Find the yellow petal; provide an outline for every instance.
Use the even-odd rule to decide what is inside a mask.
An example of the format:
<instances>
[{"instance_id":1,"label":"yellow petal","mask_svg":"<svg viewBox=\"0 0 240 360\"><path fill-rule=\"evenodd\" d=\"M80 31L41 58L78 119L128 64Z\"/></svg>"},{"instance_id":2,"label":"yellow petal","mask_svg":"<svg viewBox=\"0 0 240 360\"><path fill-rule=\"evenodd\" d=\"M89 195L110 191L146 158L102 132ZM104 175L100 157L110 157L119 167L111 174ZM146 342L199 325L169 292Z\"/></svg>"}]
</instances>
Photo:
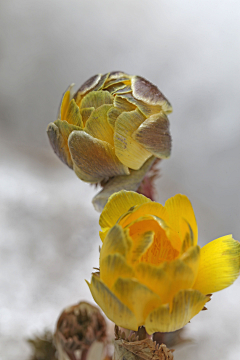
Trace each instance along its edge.
<instances>
[{"instance_id":1,"label":"yellow petal","mask_svg":"<svg viewBox=\"0 0 240 360\"><path fill-rule=\"evenodd\" d=\"M53 123L48 124L47 132L51 146L56 154L62 161L64 163L70 167L71 169L73 166L73 164L71 156L68 145L68 138L71 132L75 130L79 130L80 128L76 126L69 124L66 121L58 120Z\"/></svg>"},{"instance_id":2,"label":"yellow petal","mask_svg":"<svg viewBox=\"0 0 240 360\"><path fill-rule=\"evenodd\" d=\"M121 75L117 77L113 78L112 79L111 74L105 84L104 89L106 89L110 86L121 83L123 83L126 85L124 86L129 85L130 85L131 81L130 82L130 77L128 75L124 74L121 77Z\"/></svg>"},{"instance_id":3,"label":"yellow petal","mask_svg":"<svg viewBox=\"0 0 240 360\"><path fill-rule=\"evenodd\" d=\"M130 261L133 263L139 260L142 255L148 250L153 243L154 239L154 233L153 231L149 231L142 234L137 233L132 236L131 236L133 243L132 249L130 255L129 253L130 259Z\"/></svg>"},{"instance_id":4,"label":"yellow petal","mask_svg":"<svg viewBox=\"0 0 240 360\"><path fill-rule=\"evenodd\" d=\"M139 127L133 134L133 138L150 152L154 155L159 158L166 158L170 156L171 150L171 138L169 130L169 122L167 117L162 111L161 113L152 115L142 123Z\"/></svg>"},{"instance_id":5,"label":"yellow petal","mask_svg":"<svg viewBox=\"0 0 240 360\"><path fill-rule=\"evenodd\" d=\"M66 113L66 118L65 120L70 124L75 125L81 128L82 130L83 126L83 123L79 108L76 103L74 99L72 99L69 104L68 109Z\"/></svg>"},{"instance_id":6,"label":"yellow petal","mask_svg":"<svg viewBox=\"0 0 240 360\"><path fill-rule=\"evenodd\" d=\"M135 276L138 280L140 282L146 286L160 297L163 303L167 302L168 296L170 292L172 280L170 276L164 271L163 267L141 262L135 268Z\"/></svg>"},{"instance_id":7,"label":"yellow petal","mask_svg":"<svg viewBox=\"0 0 240 360\"><path fill-rule=\"evenodd\" d=\"M108 233L108 231L111 229L108 227L106 228L105 228L101 231L99 231L99 235L102 241L102 243L105 239Z\"/></svg>"},{"instance_id":8,"label":"yellow petal","mask_svg":"<svg viewBox=\"0 0 240 360\"><path fill-rule=\"evenodd\" d=\"M185 289L190 289L194 281L194 274L190 267L183 262L179 258L171 262L165 262L158 266L147 263L139 263L135 268L135 275L139 281L149 287L150 289L158 294L162 301L162 303L167 303L171 302L173 298L180 290Z\"/></svg>"},{"instance_id":9,"label":"yellow petal","mask_svg":"<svg viewBox=\"0 0 240 360\"><path fill-rule=\"evenodd\" d=\"M129 233L129 229L127 228L128 229L124 229L125 240L127 245L127 253L129 254L133 247L133 240L130 236Z\"/></svg>"},{"instance_id":10,"label":"yellow petal","mask_svg":"<svg viewBox=\"0 0 240 360\"><path fill-rule=\"evenodd\" d=\"M131 223L137 220L141 217L147 215L154 215L162 219L168 220L168 214L166 210L161 204L151 201L146 203L145 203L138 206L126 217L122 219L119 223L122 227L125 227Z\"/></svg>"},{"instance_id":11,"label":"yellow petal","mask_svg":"<svg viewBox=\"0 0 240 360\"><path fill-rule=\"evenodd\" d=\"M113 137L113 131L107 120L107 114L112 105L103 105L92 111L92 112L90 116L85 125L84 131L86 132L93 137L107 142L113 146L114 146Z\"/></svg>"},{"instance_id":12,"label":"yellow petal","mask_svg":"<svg viewBox=\"0 0 240 360\"><path fill-rule=\"evenodd\" d=\"M108 200L111 195L121 190L136 191L139 187L145 175L151 167L154 161L155 161L155 157L152 157L147 160L139 170L130 170L130 175L126 176L116 176L109 180L107 184L104 186L103 190L98 193L93 199L92 202L94 206L97 211L102 211Z\"/></svg>"},{"instance_id":13,"label":"yellow petal","mask_svg":"<svg viewBox=\"0 0 240 360\"><path fill-rule=\"evenodd\" d=\"M94 107L89 107L91 108L84 108L80 110L80 113L82 117L82 120L84 125L84 127L87 121L94 109Z\"/></svg>"},{"instance_id":14,"label":"yellow petal","mask_svg":"<svg viewBox=\"0 0 240 360\"><path fill-rule=\"evenodd\" d=\"M142 195L139 194L132 191L128 191L122 190L110 196L107 203L102 212L99 219L99 225L103 228L107 227L111 227L116 224L119 218L133 206L138 205L145 203L151 202L151 200Z\"/></svg>"},{"instance_id":15,"label":"yellow petal","mask_svg":"<svg viewBox=\"0 0 240 360\"><path fill-rule=\"evenodd\" d=\"M132 267L126 263L126 261L124 257L118 253L114 254L111 254L107 256L102 260L100 260L100 278L109 289L111 289L114 283L117 279L119 277L125 278L129 278L134 277L134 271Z\"/></svg>"},{"instance_id":16,"label":"yellow petal","mask_svg":"<svg viewBox=\"0 0 240 360\"><path fill-rule=\"evenodd\" d=\"M171 262L167 262L162 265L162 267L164 271L168 276L170 278L171 286L168 293L166 291L165 294L166 298L163 299L163 302L171 302L174 296L181 290L192 288L195 279L195 275L189 266L183 261L179 259L177 259ZM171 308L172 303L170 304L170 310Z\"/></svg>"},{"instance_id":17,"label":"yellow petal","mask_svg":"<svg viewBox=\"0 0 240 360\"><path fill-rule=\"evenodd\" d=\"M150 312L161 304L161 300L158 295L134 279L119 278L115 283L112 289L113 293L117 296L119 300L127 306L135 315L137 319L138 326L144 325L145 319Z\"/></svg>"},{"instance_id":18,"label":"yellow petal","mask_svg":"<svg viewBox=\"0 0 240 360\"><path fill-rule=\"evenodd\" d=\"M115 123L120 114L124 111L124 110L112 107L108 112L107 115L107 119L109 124L112 128L113 130L115 127Z\"/></svg>"},{"instance_id":19,"label":"yellow petal","mask_svg":"<svg viewBox=\"0 0 240 360\"><path fill-rule=\"evenodd\" d=\"M167 200L165 204L165 208L166 208L169 214L169 221L168 225L176 231L178 232L183 241L185 237L186 231L186 221L190 226L194 235L194 245L198 244L197 243L198 237L198 230L196 221L193 209L191 204L189 200L185 195L178 194L173 197Z\"/></svg>"},{"instance_id":20,"label":"yellow petal","mask_svg":"<svg viewBox=\"0 0 240 360\"><path fill-rule=\"evenodd\" d=\"M128 79L130 78L130 76L124 72L120 71L113 71L109 73L108 81L107 82L111 81L115 79L123 78Z\"/></svg>"},{"instance_id":21,"label":"yellow petal","mask_svg":"<svg viewBox=\"0 0 240 360\"><path fill-rule=\"evenodd\" d=\"M187 266L189 266L193 273L193 283L194 283L197 277L199 269L200 259L200 250L201 250L199 246L194 246L190 248L180 257L180 260L184 262Z\"/></svg>"},{"instance_id":22,"label":"yellow petal","mask_svg":"<svg viewBox=\"0 0 240 360\"><path fill-rule=\"evenodd\" d=\"M184 220L186 219L182 219L180 222L181 231L180 232L182 237L182 234L185 234L183 239L182 242L181 250L181 254L183 254L187 251L192 247L193 247L196 242L195 241L194 235L191 226Z\"/></svg>"},{"instance_id":23,"label":"yellow petal","mask_svg":"<svg viewBox=\"0 0 240 360\"><path fill-rule=\"evenodd\" d=\"M119 221L119 224L123 227L127 227L130 223L135 221L141 217L146 215L150 215L154 217L159 224L165 231L166 234L174 249L178 251L180 251L182 244L181 240L178 235L177 233L167 226L169 215L166 209L160 204L155 202L151 202L136 207L128 214Z\"/></svg>"},{"instance_id":24,"label":"yellow petal","mask_svg":"<svg viewBox=\"0 0 240 360\"><path fill-rule=\"evenodd\" d=\"M94 88L99 82L101 78L101 74L98 74L93 76L85 82L81 86L76 93L76 94L74 97L78 106L80 105L81 100L85 94Z\"/></svg>"},{"instance_id":25,"label":"yellow petal","mask_svg":"<svg viewBox=\"0 0 240 360\"><path fill-rule=\"evenodd\" d=\"M240 243L233 239L231 235L228 235L217 239L211 242L206 245L201 249L199 270L197 278L193 288L198 290L205 294L209 294L223 289L229 286L236 280L239 275L240 267Z\"/></svg>"},{"instance_id":26,"label":"yellow petal","mask_svg":"<svg viewBox=\"0 0 240 360\"><path fill-rule=\"evenodd\" d=\"M174 297L172 307L172 311L170 311L169 305L163 305L156 309L151 312L146 319L145 324L146 329L147 333L151 334L155 332L170 332L175 331L181 328L187 324L194 316L200 312L204 305L210 298L195 290L182 290Z\"/></svg>"},{"instance_id":27,"label":"yellow petal","mask_svg":"<svg viewBox=\"0 0 240 360\"><path fill-rule=\"evenodd\" d=\"M128 245L126 241L124 232L121 226L117 225L114 225L109 231L103 243L100 254L100 263L107 255L117 253L122 255L125 257L126 254L128 249Z\"/></svg>"},{"instance_id":28,"label":"yellow petal","mask_svg":"<svg viewBox=\"0 0 240 360\"><path fill-rule=\"evenodd\" d=\"M62 120L66 120L66 116L70 100L70 86L63 96L61 103L60 114L60 119Z\"/></svg>"},{"instance_id":29,"label":"yellow petal","mask_svg":"<svg viewBox=\"0 0 240 360\"><path fill-rule=\"evenodd\" d=\"M101 75L100 73L101 77L99 81L91 90L92 91L97 91L101 90L104 86L104 85L107 80L109 76L109 73L105 73L107 74Z\"/></svg>"},{"instance_id":30,"label":"yellow petal","mask_svg":"<svg viewBox=\"0 0 240 360\"><path fill-rule=\"evenodd\" d=\"M123 111L124 111L128 112L136 110L136 105L133 104L128 101L128 100L121 96L115 96L114 99L114 107Z\"/></svg>"},{"instance_id":31,"label":"yellow petal","mask_svg":"<svg viewBox=\"0 0 240 360\"><path fill-rule=\"evenodd\" d=\"M139 100L132 96L132 94L127 93L125 94L118 95L118 98L122 98L122 102L124 100L133 105L137 107L140 112L146 117L148 117L154 114L156 114L162 111L163 111L162 106L158 105L151 105Z\"/></svg>"},{"instance_id":32,"label":"yellow petal","mask_svg":"<svg viewBox=\"0 0 240 360\"><path fill-rule=\"evenodd\" d=\"M114 140L115 151L117 156L123 164L127 166L132 169L138 170L143 164L152 154L148 151L132 138L133 133L141 124L145 119L143 115L142 115L137 111L123 112L118 118L115 123Z\"/></svg>"},{"instance_id":33,"label":"yellow petal","mask_svg":"<svg viewBox=\"0 0 240 360\"><path fill-rule=\"evenodd\" d=\"M138 325L137 320L135 316L131 310L118 299L98 277L93 275L92 277L91 284L87 282L92 295L95 301L100 307L109 319L118 325L128 329L134 330L138 330Z\"/></svg>"},{"instance_id":34,"label":"yellow petal","mask_svg":"<svg viewBox=\"0 0 240 360\"><path fill-rule=\"evenodd\" d=\"M182 247L182 243L181 238L180 238L178 233L167 225L166 220L162 220L164 219L158 217L154 217L159 224L165 232L165 233L173 248L179 252L180 252ZM165 218L168 219L168 217ZM165 210L166 212L166 209Z\"/></svg>"},{"instance_id":35,"label":"yellow petal","mask_svg":"<svg viewBox=\"0 0 240 360\"><path fill-rule=\"evenodd\" d=\"M169 102L166 98L160 91L157 87L145 79L139 76L133 76L132 79L132 83L133 95L135 98L144 102L151 105L158 105L162 106L163 110L167 113L171 112L172 110L171 104Z\"/></svg>"},{"instance_id":36,"label":"yellow petal","mask_svg":"<svg viewBox=\"0 0 240 360\"><path fill-rule=\"evenodd\" d=\"M74 166L74 170L79 177L83 180L89 182L98 182L109 177L119 175L128 174L129 172L128 168L121 163L115 155L114 150L110 144L104 141L94 138L85 132L83 131L73 131L69 137L68 143Z\"/></svg>"},{"instance_id":37,"label":"yellow petal","mask_svg":"<svg viewBox=\"0 0 240 360\"><path fill-rule=\"evenodd\" d=\"M106 91L91 91L91 92L84 96L84 97L81 102L80 107L80 109L86 108L93 107L96 109L102 105L107 104L113 104L114 97L108 92Z\"/></svg>"},{"instance_id":38,"label":"yellow petal","mask_svg":"<svg viewBox=\"0 0 240 360\"><path fill-rule=\"evenodd\" d=\"M126 85L122 82L114 84L113 84L106 87L104 87L104 91L106 89L108 91L113 94L115 94L116 91L126 88Z\"/></svg>"},{"instance_id":39,"label":"yellow petal","mask_svg":"<svg viewBox=\"0 0 240 360\"><path fill-rule=\"evenodd\" d=\"M179 253L176 249L174 249L171 243L167 237L165 232L159 223L153 216L147 215L140 218L132 223L128 226L130 230L130 234L134 242L134 237L144 233L148 231L152 231L155 233L153 245L142 255L141 261L152 264L158 265L165 261L171 261L177 257Z\"/></svg>"},{"instance_id":40,"label":"yellow petal","mask_svg":"<svg viewBox=\"0 0 240 360\"><path fill-rule=\"evenodd\" d=\"M119 95L129 93L133 92L132 91L131 86L129 85L127 86L124 87L124 88L116 90L115 93L115 94Z\"/></svg>"}]
</instances>

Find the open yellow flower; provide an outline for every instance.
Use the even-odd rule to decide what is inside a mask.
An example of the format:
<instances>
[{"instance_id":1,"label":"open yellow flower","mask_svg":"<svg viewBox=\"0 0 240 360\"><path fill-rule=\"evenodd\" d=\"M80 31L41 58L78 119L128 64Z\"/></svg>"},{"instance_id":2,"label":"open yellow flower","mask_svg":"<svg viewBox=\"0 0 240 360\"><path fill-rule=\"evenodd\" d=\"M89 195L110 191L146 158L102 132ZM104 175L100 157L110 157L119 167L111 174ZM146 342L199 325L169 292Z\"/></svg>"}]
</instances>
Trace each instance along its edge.
<instances>
[{"instance_id":1,"label":"open yellow flower","mask_svg":"<svg viewBox=\"0 0 240 360\"><path fill-rule=\"evenodd\" d=\"M189 199L185 196L179 194L167 200L164 206L134 192L121 191L111 196L100 217L101 235L103 243L100 255L100 273L93 274L89 287L94 299L109 318L118 325L131 330L137 330L138 326L144 325L148 333L174 331L181 328L204 307L205 302L209 301L209 294L224 289L233 283L239 275L240 267L240 243L233 239L231 235L224 236L209 243L201 249L197 244L198 232L195 216Z\"/></svg>"},{"instance_id":2,"label":"open yellow flower","mask_svg":"<svg viewBox=\"0 0 240 360\"><path fill-rule=\"evenodd\" d=\"M98 183L113 177L122 176L119 181L124 182L130 176L137 177L135 172L141 169L146 161L152 157L165 158L170 157L171 145L171 137L169 131L169 122L167 116L172 110L171 105L156 86L139 76L131 76L121 72L112 72L103 75L99 74L92 77L82 85L76 93L72 95L72 85L64 94L61 104L58 119L54 123L50 123L47 130L50 142L55 152L62 161L75 171L78 177L84 181L92 183ZM134 179L135 183L139 185L139 179ZM140 180L144 176L140 171ZM122 188L126 188L123 184Z\"/></svg>"}]
</instances>

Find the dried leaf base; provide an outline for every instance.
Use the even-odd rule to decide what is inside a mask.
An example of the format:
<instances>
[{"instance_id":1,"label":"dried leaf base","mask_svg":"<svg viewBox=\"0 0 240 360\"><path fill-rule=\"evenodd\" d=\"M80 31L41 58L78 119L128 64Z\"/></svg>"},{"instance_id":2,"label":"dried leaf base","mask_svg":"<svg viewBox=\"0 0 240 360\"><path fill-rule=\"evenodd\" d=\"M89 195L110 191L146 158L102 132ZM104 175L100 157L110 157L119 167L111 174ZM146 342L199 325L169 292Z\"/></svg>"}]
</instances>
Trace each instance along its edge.
<instances>
[{"instance_id":1,"label":"dried leaf base","mask_svg":"<svg viewBox=\"0 0 240 360\"><path fill-rule=\"evenodd\" d=\"M146 332L144 328L139 328L138 332L130 332L129 336L126 339L125 331L121 331L116 325L115 330L114 353L113 360L173 360L173 351L175 350L170 350L163 344L160 345L153 341ZM139 338L146 336L139 341Z\"/></svg>"}]
</instances>

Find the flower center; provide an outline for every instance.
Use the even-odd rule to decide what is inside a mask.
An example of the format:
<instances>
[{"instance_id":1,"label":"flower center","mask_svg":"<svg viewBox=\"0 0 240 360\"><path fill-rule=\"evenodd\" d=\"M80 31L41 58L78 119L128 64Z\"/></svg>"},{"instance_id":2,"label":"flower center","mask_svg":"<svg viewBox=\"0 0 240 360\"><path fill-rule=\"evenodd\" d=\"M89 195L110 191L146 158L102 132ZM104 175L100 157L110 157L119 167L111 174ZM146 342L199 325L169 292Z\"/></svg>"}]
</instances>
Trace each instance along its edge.
<instances>
[{"instance_id":1,"label":"flower center","mask_svg":"<svg viewBox=\"0 0 240 360\"><path fill-rule=\"evenodd\" d=\"M130 231L130 235L134 244L140 236L149 231L154 231L154 238L152 244L146 248L139 261L155 265L158 265L166 261L171 261L175 259L180 253L175 249L173 247L171 243L166 235L165 230L161 227L157 221L153 220L143 220L133 224L129 227Z\"/></svg>"}]
</instances>

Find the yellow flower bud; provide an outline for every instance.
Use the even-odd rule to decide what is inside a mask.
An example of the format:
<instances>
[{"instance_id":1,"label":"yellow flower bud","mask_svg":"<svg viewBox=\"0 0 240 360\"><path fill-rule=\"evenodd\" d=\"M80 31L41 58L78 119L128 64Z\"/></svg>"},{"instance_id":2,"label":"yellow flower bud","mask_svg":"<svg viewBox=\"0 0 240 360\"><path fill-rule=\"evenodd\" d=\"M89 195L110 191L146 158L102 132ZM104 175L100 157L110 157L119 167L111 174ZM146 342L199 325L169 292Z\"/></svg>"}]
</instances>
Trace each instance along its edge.
<instances>
[{"instance_id":1,"label":"yellow flower bud","mask_svg":"<svg viewBox=\"0 0 240 360\"><path fill-rule=\"evenodd\" d=\"M84 83L76 93L72 95L72 85L64 94L61 104L58 118L54 123L50 123L47 131L50 142L55 152L62 161L75 171L77 175L81 180L92 183L98 183L117 176L132 177L132 171L139 171L147 160L153 156L159 158L166 158L170 156L171 146L171 137L169 131L169 122L167 116L172 110L171 105L156 86L139 76L131 76L121 72L112 72L107 74L94 76Z\"/></svg>"},{"instance_id":2,"label":"yellow flower bud","mask_svg":"<svg viewBox=\"0 0 240 360\"><path fill-rule=\"evenodd\" d=\"M133 192L121 191L110 197L100 217L100 225L102 229L100 235L103 242L100 254L100 274L93 274L89 287L94 299L108 317L118 325L127 329L137 330L139 326L145 326L147 333L151 334L155 332L170 332L181 328L204 307L205 303L209 300L209 294L224 289L233 283L239 275L240 265L240 243L233 239L231 235L224 236L209 243L202 248L197 245L198 235L197 225L193 209L189 200L186 196L179 194L167 200L164 206L150 200L142 195Z\"/></svg>"}]
</instances>

